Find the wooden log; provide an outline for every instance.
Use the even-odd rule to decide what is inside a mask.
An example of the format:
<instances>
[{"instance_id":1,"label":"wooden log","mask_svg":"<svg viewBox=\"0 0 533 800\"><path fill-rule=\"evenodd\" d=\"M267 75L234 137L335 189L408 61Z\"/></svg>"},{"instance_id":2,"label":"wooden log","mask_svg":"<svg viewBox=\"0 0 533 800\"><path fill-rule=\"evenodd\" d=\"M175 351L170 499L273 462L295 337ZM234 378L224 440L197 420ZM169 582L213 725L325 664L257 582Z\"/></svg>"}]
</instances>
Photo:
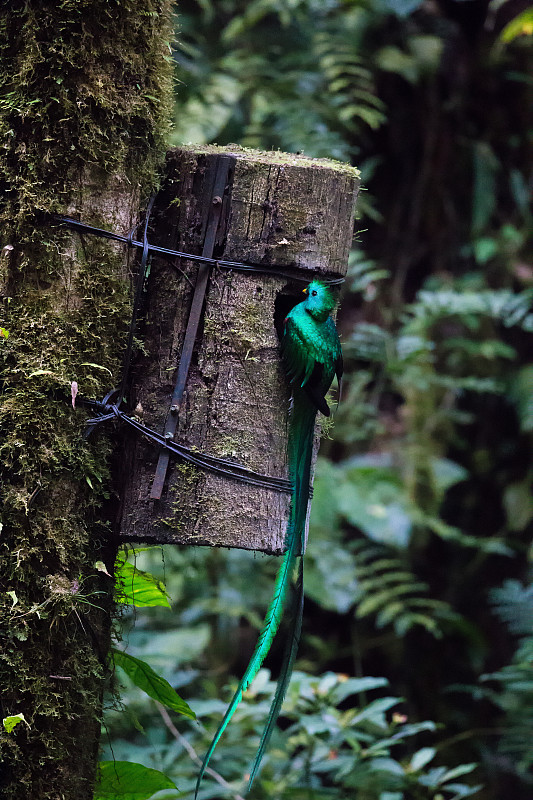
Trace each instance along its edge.
<instances>
[{"instance_id":1,"label":"wooden log","mask_svg":"<svg viewBox=\"0 0 533 800\"><path fill-rule=\"evenodd\" d=\"M354 205L358 187L358 171L348 165L277 152L265 153L232 146L220 147L179 148L168 153L166 179L156 203L156 224L152 240L163 247L195 254L202 252L212 202L215 177L221 158L230 158L230 170L222 202L214 250L215 258L273 267L278 274L245 273L212 268L200 328L176 425L175 441L210 455L233 461L265 475L288 478L286 452L288 427L289 393L279 358L279 333L286 312L302 298L303 281L317 276L336 277L345 275L352 236ZM275 554L282 553L291 494L248 485L171 458L161 499L150 498L159 454L157 446L129 435L125 447L126 480L119 538L125 541L240 547ZM164 433L198 268L196 263L182 260L173 265L154 257L150 273L142 355L136 364L132 399L143 424Z\"/></svg>"}]
</instances>

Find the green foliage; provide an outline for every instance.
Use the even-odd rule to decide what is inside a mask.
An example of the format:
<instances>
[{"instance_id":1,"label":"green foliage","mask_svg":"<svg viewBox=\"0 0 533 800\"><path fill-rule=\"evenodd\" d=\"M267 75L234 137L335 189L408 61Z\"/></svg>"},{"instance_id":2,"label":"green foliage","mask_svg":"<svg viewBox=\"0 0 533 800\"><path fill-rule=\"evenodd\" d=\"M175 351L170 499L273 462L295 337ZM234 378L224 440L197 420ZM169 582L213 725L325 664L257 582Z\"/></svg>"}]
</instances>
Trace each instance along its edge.
<instances>
[{"instance_id":1,"label":"green foliage","mask_svg":"<svg viewBox=\"0 0 533 800\"><path fill-rule=\"evenodd\" d=\"M138 764L113 760L99 763L97 782L94 795L94 800L149 800L157 792L168 789L174 789L174 797L177 787L169 778L156 770L148 768Z\"/></svg>"},{"instance_id":2,"label":"green foliage","mask_svg":"<svg viewBox=\"0 0 533 800\"><path fill-rule=\"evenodd\" d=\"M474 764L464 764L453 769L428 765L436 758L436 750L430 746L417 747L418 740L434 734L436 727L433 722L410 723L405 715L396 710L401 703L400 699L381 694L388 682L382 678L353 678L329 672L317 678L297 671L292 679L284 708L285 730L277 730L253 796L259 797L317 797L341 798L356 790L367 800L381 800L387 791L395 792L396 800L430 800L437 791L450 793L446 797L462 798L475 794L476 788L458 782L457 778L474 770ZM275 688L267 670L261 670L245 696L213 759L217 771L222 770L230 784L214 790L207 780L200 791L201 798L233 796L253 756ZM145 709L143 722L146 738L137 742L134 753L141 762L165 768L185 793L194 786L196 764L190 762L183 746L184 741L188 742L187 752L200 751L207 746L215 720L203 731L196 728L171 742ZM223 701L196 701L199 716L204 722L226 709ZM120 753L124 745L116 740L112 749ZM370 701L366 696L379 690L379 695Z\"/></svg>"},{"instance_id":3,"label":"green foliage","mask_svg":"<svg viewBox=\"0 0 533 800\"><path fill-rule=\"evenodd\" d=\"M482 675L481 682L495 684L497 688L486 689L483 694L502 710L503 718L504 732L499 744L499 752L512 759L513 767L529 785L533 785L531 770L533 766L533 751L531 747L533 736L533 584L526 586L515 580L508 580L501 587L491 590L490 595L492 604L497 614L513 634L520 637L518 646L510 664L495 672Z\"/></svg>"},{"instance_id":4,"label":"green foliage","mask_svg":"<svg viewBox=\"0 0 533 800\"><path fill-rule=\"evenodd\" d=\"M491 590L490 595L492 603L497 614L507 625L512 633L524 637L516 656L525 660L533 655L532 647L533 627L533 585L525 586L515 580L507 580L502 587Z\"/></svg>"},{"instance_id":5,"label":"green foliage","mask_svg":"<svg viewBox=\"0 0 533 800\"><path fill-rule=\"evenodd\" d=\"M399 799L433 797L434 791L448 791L450 782L474 769L476 765L461 765L461 769L448 771L445 767L426 769L437 752L431 747L416 748L410 739L435 730L433 722L409 723L404 715L394 710L402 702L396 697L384 696L368 701L366 693L387 685L381 678L350 678L330 672L315 678L296 672L289 691L285 714L291 724L275 745L263 778L264 797L281 786L281 797L305 796L306 789L315 797L342 797L354 792L367 800L378 800L391 791ZM285 752L295 755L295 763L305 770L305 779L296 783L294 774L288 774L281 781L268 775L276 770L276 763ZM453 787L456 797L465 797L476 792L465 785ZM261 700L262 691L258 690L256 701Z\"/></svg>"},{"instance_id":6,"label":"green foliage","mask_svg":"<svg viewBox=\"0 0 533 800\"><path fill-rule=\"evenodd\" d=\"M164 584L149 573L143 571L127 561L128 556L134 556L142 550L136 549L132 553L125 550L120 551L115 562L115 589L117 601L121 603L138 607L149 607L158 606L171 607L165 589Z\"/></svg>"},{"instance_id":7,"label":"green foliage","mask_svg":"<svg viewBox=\"0 0 533 800\"><path fill-rule=\"evenodd\" d=\"M522 35L531 36L533 33L533 8L529 7L515 17L506 25L501 34L502 41L507 43L510 42L517 37Z\"/></svg>"},{"instance_id":8,"label":"green foliage","mask_svg":"<svg viewBox=\"0 0 533 800\"><path fill-rule=\"evenodd\" d=\"M2 723L5 730L8 734L11 733L18 724L26 721L23 713L18 713L20 714L13 715L3 718Z\"/></svg>"},{"instance_id":9,"label":"green foliage","mask_svg":"<svg viewBox=\"0 0 533 800\"><path fill-rule=\"evenodd\" d=\"M334 466L326 462L321 462L318 469L318 485L315 494L308 558L311 575L307 590L312 596L328 598L322 604L327 607L333 601L340 612L354 606L357 618L373 615L378 629L392 623L398 635L402 635L414 625L421 625L436 635L441 635L440 622L454 617L448 605L428 596L429 586L416 578L409 565L407 550L413 530L412 510L402 488L399 473L389 467L363 464L352 461L347 464ZM345 542L340 549L344 568L342 572L335 568L332 538L341 539L338 531L336 537L332 535L335 526L349 525L357 528L369 541L354 541L348 546ZM344 604L338 590L331 584L340 580L346 572L347 576L344 581L348 594ZM326 528L320 526L320 514L331 514L332 507L337 509L337 515ZM314 575L317 569L323 570L328 579L315 586Z\"/></svg>"},{"instance_id":10,"label":"green foliage","mask_svg":"<svg viewBox=\"0 0 533 800\"><path fill-rule=\"evenodd\" d=\"M111 652L114 664L120 667L135 685L142 690L150 697L174 711L194 719L195 715L188 705L180 698L167 681L160 676L145 662L132 656L125 652L113 648Z\"/></svg>"},{"instance_id":11,"label":"green foliage","mask_svg":"<svg viewBox=\"0 0 533 800\"><path fill-rule=\"evenodd\" d=\"M356 572L358 583L360 601L357 605L355 613L357 618L362 618L370 615L375 617L375 626L379 628L392 624L397 635L402 636L415 625L421 626L434 635L440 638L443 634L442 625L445 620L452 620L456 617L448 604L428 596L429 587L425 582L418 580L401 558L397 557L386 548L363 544L356 548Z\"/></svg>"},{"instance_id":12,"label":"green foliage","mask_svg":"<svg viewBox=\"0 0 533 800\"><path fill-rule=\"evenodd\" d=\"M208 0L197 11L199 15L182 10L180 17L180 38L175 50L183 84L177 90L178 106L173 137L175 142L236 141L247 146L302 151L315 157L326 156L346 160L356 148L348 143L349 138L380 127L385 118L383 103L377 95L372 71L354 49L354 42L365 34L366 16L361 7L346 8L341 15L335 14L341 4L311 1L290 4L258 1L247 4L243 14L238 1L224 3L223 9ZM306 124L302 127L301 104L306 105Z\"/></svg>"}]
</instances>

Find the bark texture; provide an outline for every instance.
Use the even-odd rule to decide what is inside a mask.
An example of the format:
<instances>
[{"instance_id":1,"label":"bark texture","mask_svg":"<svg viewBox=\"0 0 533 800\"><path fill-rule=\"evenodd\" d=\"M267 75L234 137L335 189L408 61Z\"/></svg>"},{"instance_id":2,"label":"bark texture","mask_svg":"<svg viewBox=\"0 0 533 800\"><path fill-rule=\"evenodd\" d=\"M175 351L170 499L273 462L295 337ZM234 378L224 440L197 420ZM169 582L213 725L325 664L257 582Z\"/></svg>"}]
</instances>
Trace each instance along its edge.
<instances>
[{"instance_id":1,"label":"bark texture","mask_svg":"<svg viewBox=\"0 0 533 800\"><path fill-rule=\"evenodd\" d=\"M276 267L279 272L294 270L301 276L344 276L352 237L354 203L358 187L357 170L346 165L281 153L264 153L231 147L183 148L168 154L166 184L159 197L155 235L158 245L191 253L201 252L216 165L220 157L229 155L232 163L215 250L216 258ZM304 284L284 275L231 272L213 269L208 288L202 322L174 440L207 454L233 461L266 475L288 478L286 456L289 396L279 357L279 334L286 312L301 299ZM282 552L291 495L252 486L205 471L178 460L171 460L166 487L160 500L149 499L159 451L152 443L128 440L128 475L120 534L123 540L236 547L278 554ZM160 432L164 432L198 265L179 261L179 271L155 257L150 274L144 341L145 355L138 363L133 396L143 423Z\"/></svg>"},{"instance_id":2,"label":"bark texture","mask_svg":"<svg viewBox=\"0 0 533 800\"><path fill-rule=\"evenodd\" d=\"M167 0L62 2L50 4L29 0L24 3L3 3L0 19L0 137L3 144L0 160L0 249L0 324L10 335L0 338L0 456L2 524L0 528L0 718L22 714L24 718L10 733L0 726L0 795L3 800L90 800L93 792L112 613L112 581L94 566L103 559L112 573L115 550L107 544L109 527L102 507L109 482L109 440L82 441L85 412L73 409L70 398L72 380L86 396L101 397L117 379L131 306L129 268L122 249L99 240L81 239L50 225L49 212L71 213L91 222L127 231L136 220L140 197L149 193L163 149L170 89L167 61L170 8Z\"/></svg>"}]
</instances>

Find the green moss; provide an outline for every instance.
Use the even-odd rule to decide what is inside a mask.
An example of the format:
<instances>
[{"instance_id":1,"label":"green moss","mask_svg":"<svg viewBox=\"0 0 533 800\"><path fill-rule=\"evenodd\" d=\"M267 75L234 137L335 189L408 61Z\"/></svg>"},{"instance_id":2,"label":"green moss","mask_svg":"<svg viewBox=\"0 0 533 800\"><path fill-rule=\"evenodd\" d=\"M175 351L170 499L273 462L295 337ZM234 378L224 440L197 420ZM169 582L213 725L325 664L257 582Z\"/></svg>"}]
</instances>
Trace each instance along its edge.
<instances>
[{"instance_id":1,"label":"green moss","mask_svg":"<svg viewBox=\"0 0 533 800\"><path fill-rule=\"evenodd\" d=\"M91 796L113 602L111 580L93 567L97 559L113 565L113 546L107 544L107 526L102 504L108 495L110 442L103 437L88 441L81 438L86 413L70 404L71 381L76 381L83 396L100 397L119 381L124 340L131 311L129 282L124 280L123 253L108 243L86 238L83 242L64 231L44 225L36 212L56 212L79 208L98 225L103 201L121 186L145 199L154 185L166 135L170 84L165 38L169 36L169 4L164 0L123 1L91 0L42 4L35 0L7 7L0 18L0 138L2 142L0 220L2 256L0 274L0 322L11 334L0 342L0 463L2 518L0 549L0 615L3 623L0 669L3 715L22 712L30 726L19 726L12 734L0 733L0 759L4 767L0 792L5 800L39 796L40 800L88 800Z\"/></svg>"},{"instance_id":2,"label":"green moss","mask_svg":"<svg viewBox=\"0 0 533 800\"><path fill-rule=\"evenodd\" d=\"M252 302L243 303L239 308L238 327L235 327L235 319L233 322L233 326L231 330L231 341L236 346L240 344L244 351L241 355L245 356L248 348L256 348L262 341L264 334L264 320L261 314L261 310L256 302Z\"/></svg>"},{"instance_id":3,"label":"green moss","mask_svg":"<svg viewBox=\"0 0 533 800\"><path fill-rule=\"evenodd\" d=\"M313 158L300 154L287 153L282 151L270 151L266 152L234 144L222 146L214 145L202 145L194 148L195 152L208 154L213 153L230 153L245 161L250 160L250 164L255 163L279 165L323 168L337 171L351 177L360 178L360 172L357 168L343 162L331 159L321 158Z\"/></svg>"},{"instance_id":4,"label":"green moss","mask_svg":"<svg viewBox=\"0 0 533 800\"><path fill-rule=\"evenodd\" d=\"M170 500L170 514L161 520L161 524L174 531L182 531L187 527L188 513L192 517L196 515L196 503L194 499L198 483L202 473L198 468L185 462L179 462L174 465L172 475L172 482L169 488L169 496L176 498ZM187 499L187 504L183 500L185 495Z\"/></svg>"},{"instance_id":5,"label":"green moss","mask_svg":"<svg viewBox=\"0 0 533 800\"><path fill-rule=\"evenodd\" d=\"M251 434L247 436L241 431L238 436L233 437L228 435L218 437L212 446L212 452L216 457L225 459L238 458L244 449L249 448L253 445L253 438Z\"/></svg>"}]
</instances>

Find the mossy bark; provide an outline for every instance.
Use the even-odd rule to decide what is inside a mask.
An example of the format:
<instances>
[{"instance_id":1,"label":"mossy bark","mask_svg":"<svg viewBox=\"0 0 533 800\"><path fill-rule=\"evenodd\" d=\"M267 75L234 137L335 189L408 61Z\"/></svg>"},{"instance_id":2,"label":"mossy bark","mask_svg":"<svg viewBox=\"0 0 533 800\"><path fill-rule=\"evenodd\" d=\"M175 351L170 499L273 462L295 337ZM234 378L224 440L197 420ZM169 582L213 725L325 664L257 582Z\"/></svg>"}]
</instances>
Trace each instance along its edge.
<instances>
[{"instance_id":1,"label":"mossy bark","mask_svg":"<svg viewBox=\"0 0 533 800\"><path fill-rule=\"evenodd\" d=\"M191 253L201 252L217 166L222 158L231 162L214 254L216 258L271 267L274 274L227 272L213 268L184 398L179 411L175 440L198 451L234 462L270 477L289 478L286 460L288 427L289 393L280 363L278 336L289 308L303 298L302 289L313 276L338 277L345 274L352 239L354 203L358 188L358 171L347 164L278 152L264 153L242 147L185 147L168 153L165 183L156 207L158 245ZM161 499L150 499L159 451L152 443L130 439L127 446L130 457L120 536L127 541L236 547L278 554L284 551L290 494L252 486L172 459ZM184 260L178 263L181 272L154 257L149 281L143 356L138 363L134 394L143 423L164 433L198 265ZM303 282L291 279L296 274Z\"/></svg>"},{"instance_id":2,"label":"mossy bark","mask_svg":"<svg viewBox=\"0 0 533 800\"><path fill-rule=\"evenodd\" d=\"M1 190L0 325L8 335L0 337L0 453L2 521L0 536L0 718L22 713L25 720L10 732L0 729L0 794L3 800L87 800L92 797L112 613L112 581L94 565L102 559L112 572L114 553L107 544L109 472L110 442L103 437L91 443L81 439L84 413L73 409L69 398L73 380L85 396L101 396L117 382L130 309L130 268L121 249L88 237L82 239L44 224L44 212L65 212L126 231L136 222L138 207L152 190L166 132L170 94L168 49L170 10L169 0L66 0L51 4L28 0L24 3L3 3L0 21L0 176Z\"/></svg>"}]
</instances>

